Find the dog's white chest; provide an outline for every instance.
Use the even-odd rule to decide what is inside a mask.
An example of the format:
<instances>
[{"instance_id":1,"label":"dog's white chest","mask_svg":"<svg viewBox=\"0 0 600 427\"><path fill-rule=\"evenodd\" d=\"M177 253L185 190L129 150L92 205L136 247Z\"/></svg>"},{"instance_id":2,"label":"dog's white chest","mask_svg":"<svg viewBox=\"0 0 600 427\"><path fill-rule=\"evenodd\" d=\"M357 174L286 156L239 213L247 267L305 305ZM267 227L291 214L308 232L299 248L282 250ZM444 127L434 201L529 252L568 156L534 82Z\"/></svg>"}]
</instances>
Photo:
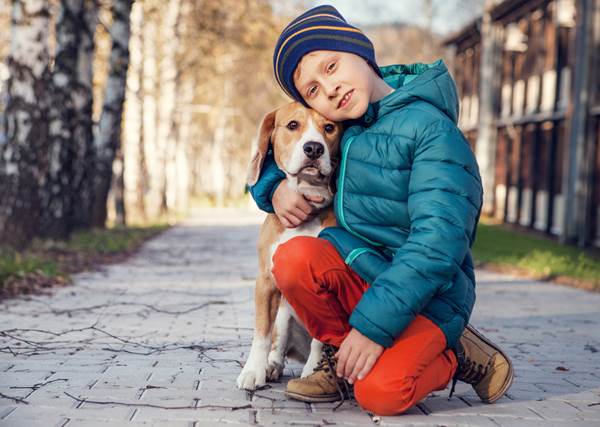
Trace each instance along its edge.
<instances>
[{"instance_id":1,"label":"dog's white chest","mask_svg":"<svg viewBox=\"0 0 600 427\"><path fill-rule=\"evenodd\" d=\"M279 245L289 240L294 237L299 236L308 236L317 237L320 231L324 228L320 219L315 217L311 222L304 223L297 227L293 228L285 228L284 232L280 235L278 239L273 243L270 249L270 253L271 267L272 265L272 258L275 251Z\"/></svg>"}]
</instances>

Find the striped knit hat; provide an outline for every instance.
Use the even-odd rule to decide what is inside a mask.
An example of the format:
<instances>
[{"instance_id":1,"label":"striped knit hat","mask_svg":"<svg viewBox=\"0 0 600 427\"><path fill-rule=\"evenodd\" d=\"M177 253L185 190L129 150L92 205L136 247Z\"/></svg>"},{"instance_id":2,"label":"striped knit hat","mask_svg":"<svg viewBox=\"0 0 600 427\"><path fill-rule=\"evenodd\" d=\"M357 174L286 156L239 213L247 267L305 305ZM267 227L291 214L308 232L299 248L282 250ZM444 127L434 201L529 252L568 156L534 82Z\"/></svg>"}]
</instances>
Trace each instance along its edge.
<instances>
[{"instance_id":1,"label":"striped knit hat","mask_svg":"<svg viewBox=\"0 0 600 427\"><path fill-rule=\"evenodd\" d=\"M273 63L275 78L286 94L308 107L293 83L293 74L296 67L304 55L315 50L326 50L341 51L353 53L364 58L380 77L383 78L382 73L376 63L373 45L369 39L357 28L348 24L341 14L332 5L321 5L308 10L293 20L281 33L275 47L273 59Z\"/></svg>"}]
</instances>

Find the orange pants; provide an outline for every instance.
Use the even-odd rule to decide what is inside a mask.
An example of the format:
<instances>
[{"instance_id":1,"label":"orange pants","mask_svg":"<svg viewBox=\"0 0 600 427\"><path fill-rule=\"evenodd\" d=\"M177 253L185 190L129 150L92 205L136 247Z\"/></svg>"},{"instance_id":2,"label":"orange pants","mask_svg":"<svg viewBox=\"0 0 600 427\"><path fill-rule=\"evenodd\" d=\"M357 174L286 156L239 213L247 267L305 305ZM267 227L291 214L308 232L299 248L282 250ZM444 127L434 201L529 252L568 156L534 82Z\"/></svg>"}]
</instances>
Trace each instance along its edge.
<instances>
[{"instance_id":1,"label":"orange pants","mask_svg":"<svg viewBox=\"0 0 600 427\"><path fill-rule=\"evenodd\" d=\"M303 236L297 236L280 245L274 254L272 272L277 286L301 319L311 336L319 340L339 347L351 328L348 320L355 306L369 286L357 273L347 266L333 245L325 239ZM361 380L356 380L354 384L354 395L361 407L378 415L395 415L406 411L433 391L445 389L457 367L456 355L450 350L446 350L446 339L441 329L430 320L419 314L396 339L392 346L385 349L369 373Z\"/></svg>"}]
</instances>

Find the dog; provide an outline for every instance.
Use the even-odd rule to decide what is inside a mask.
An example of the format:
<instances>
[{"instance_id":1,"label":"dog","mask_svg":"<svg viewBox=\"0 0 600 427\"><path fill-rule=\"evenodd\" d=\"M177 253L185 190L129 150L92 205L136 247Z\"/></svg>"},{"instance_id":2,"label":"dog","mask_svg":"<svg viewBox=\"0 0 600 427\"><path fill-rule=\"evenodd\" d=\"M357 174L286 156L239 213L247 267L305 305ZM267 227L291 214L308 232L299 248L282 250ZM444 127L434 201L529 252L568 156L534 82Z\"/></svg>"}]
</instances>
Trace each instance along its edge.
<instances>
[{"instance_id":1,"label":"dog","mask_svg":"<svg viewBox=\"0 0 600 427\"><path fill-rule=\"evenodd\" d=\"M329 120L298 102L291 102L265 115L259 128L257 149L252 158L248 170L247 182L250 186L256 183L268 151L269 143L273 145L273 153L278 166L286 175L287 185L301 194L322 197L323 201L318 203L309 201L319 211L314 218L294 228L285 228L275 214L268 214L261 227L258 240L259 269L255 290L255 326L251 349L247 360L237 379L237 385L239 389L255 390L270 381L277 381L282 374L286 357L305 363L300 377L305 377L311 374L321 358L322 343L311 338L293 309L278 290L271 272L273 255L278 246L293 237L303 235L316 237L323 228L337 225L332 205L335 190L333 176L339 157L339 145L343 125Z\"/></svg>"}]
</instances>

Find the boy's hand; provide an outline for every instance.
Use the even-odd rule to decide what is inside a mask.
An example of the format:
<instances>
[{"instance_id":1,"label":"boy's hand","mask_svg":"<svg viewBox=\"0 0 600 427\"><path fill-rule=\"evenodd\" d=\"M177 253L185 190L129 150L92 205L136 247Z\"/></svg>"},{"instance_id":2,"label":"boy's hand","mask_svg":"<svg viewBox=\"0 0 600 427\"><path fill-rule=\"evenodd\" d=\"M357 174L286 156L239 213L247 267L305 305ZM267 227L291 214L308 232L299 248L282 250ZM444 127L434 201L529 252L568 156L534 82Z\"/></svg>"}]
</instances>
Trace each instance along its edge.
<instances>
[{"instance_id":1,"label":"boy's hand","mask_svg":"<svg viewBox=\"0 0 600 427\"><path fill-rule=\"evenodd\" d=\"M368 374L375 363L384 351L384 347L365 336L353 327L340 346L339 350L334 354L337 358L337 373L338 377L345 377L351 385L358 379L363 379Z\"/></svg>"},{"instance_id":2,"label":"boy's hand","mask_svg":"<svg viewBox=\"0 0 600 427\"><path fill-rule=\"evenodd\" d=\"M273 194L272 203L275 213L285 227L290 228L296 227L306 221L313 219L318 210L308 203L308 199L314 202L320 202L324 199L321 197L308 197L300 194L287 186L287 181L285 178L278 186Z\"/></svg>"}]
</instances>

